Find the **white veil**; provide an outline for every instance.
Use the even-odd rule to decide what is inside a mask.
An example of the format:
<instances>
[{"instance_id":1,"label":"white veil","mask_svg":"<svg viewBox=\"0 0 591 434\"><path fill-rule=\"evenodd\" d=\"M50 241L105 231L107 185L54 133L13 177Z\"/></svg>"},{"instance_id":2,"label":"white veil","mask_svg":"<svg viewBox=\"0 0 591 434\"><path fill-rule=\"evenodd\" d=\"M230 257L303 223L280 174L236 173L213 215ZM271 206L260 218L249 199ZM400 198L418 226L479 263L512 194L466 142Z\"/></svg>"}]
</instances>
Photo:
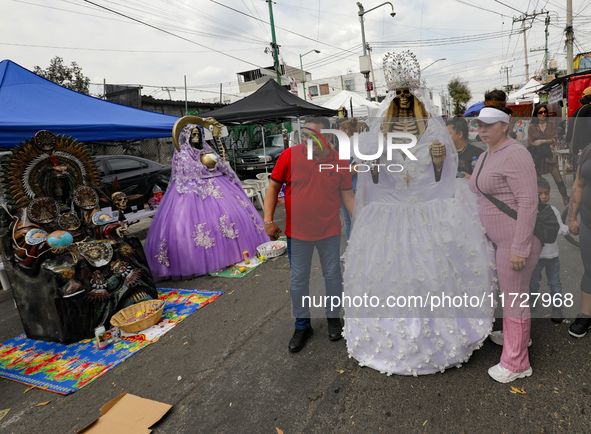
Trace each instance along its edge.
<instances>
[{"instance_id":1,"label":"white veil","mask_svg":"<svg viewBox=\"0 0 591 434\"><path fill-rule=\"evenodd\" d=\"M423 104L429 118L424 120L427 124L424 132L418 139L417 144L409 150L418 160L413 160L404 157L401 151L393 151L391 160L387 162L386 145L379 160L380 167L378 184L374 183L366 165L359 166L355 208L355 214L359 215L363 207L373 202L408 205L452 197L454 193L458 159L455 147L443 120L438 114L429 97L429 92L426 88L410 89L411 94ZM391 104L396 97L396 91L390 91L382 103L375 118L369 121L369 131L359 135L359 149L363 155L375 154L378 149L378 139L382 133L384 122ZM435 178L435 172L429 146L438 141L445 146L446 153L439 182ZM386 167L391 164L399 164L390 171Z\"/></svg>"}]
</instances>

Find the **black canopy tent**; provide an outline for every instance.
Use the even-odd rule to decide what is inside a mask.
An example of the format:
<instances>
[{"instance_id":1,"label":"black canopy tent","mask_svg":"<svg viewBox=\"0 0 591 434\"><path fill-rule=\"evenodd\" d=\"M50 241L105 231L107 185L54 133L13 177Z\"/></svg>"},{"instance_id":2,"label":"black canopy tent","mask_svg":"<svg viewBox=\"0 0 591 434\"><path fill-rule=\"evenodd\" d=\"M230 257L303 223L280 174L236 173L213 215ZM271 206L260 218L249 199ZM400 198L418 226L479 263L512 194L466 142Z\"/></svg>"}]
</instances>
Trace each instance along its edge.
<instances>
[{"instance_id":1,"label":"black canopy tent","mask_svg":"<svg viewBox=\"0 0 591 434\"><path fill-rule=\"evenodd\" d=\"M221 123L226 125L249 124L259 124L259 125L289 121L294 117L299 118L303 116L337 116L337 110L330 109L305 101L278 84L275 80L270 79L254 93L234 103L219 109L205 113L199 113L200 118L212 117ZM265 141L263 136L263 149L265 146ZM266 155L265 149L262 154ZM298 132L298 137L302 136Z\"/></svg>"},{"instance_id":2,"label":"black canopy tent","mask_svg":"<svg viewBox=\"0 0 591 434\"><path fill-rule=\"evenodd\" d=\"M216 110L200 114L201 117L212 117L223 124L257 124L276 123L286 121L290 118L312 115L325 116L329 117L337 115L337 111L307 102L282 87L275 80L270 79L265 84L252 94L234 103Z\"/></svg>"}]
</instances>

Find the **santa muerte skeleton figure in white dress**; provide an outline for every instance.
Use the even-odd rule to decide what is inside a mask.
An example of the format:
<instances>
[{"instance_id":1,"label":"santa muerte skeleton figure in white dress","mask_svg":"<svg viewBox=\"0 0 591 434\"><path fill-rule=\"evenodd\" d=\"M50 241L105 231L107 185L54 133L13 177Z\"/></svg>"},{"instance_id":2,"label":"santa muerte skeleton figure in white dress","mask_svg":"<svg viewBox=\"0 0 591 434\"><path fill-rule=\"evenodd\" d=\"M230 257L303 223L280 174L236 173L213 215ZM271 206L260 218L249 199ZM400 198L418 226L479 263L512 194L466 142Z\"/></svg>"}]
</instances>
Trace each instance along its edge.
<instances>
[{"instance_id":1,"label":"santa muerte skeleton figure in white dress","mask_svg":"<svg viewBox=\"0 0 591 434\"><path fill-rule=\"evenodd\" d=\"M413 53L406 52L398 55L388 54L384 61L389 93L381 105L377 117L371 120L369 132L359 135L359 149L365 155L378 155L373 162L373 170L359 174L355 208L355 220L345 259L344 295L360 302L362 296L368 302L346 307L345 335L349 354L362 364L388 374L413 375L431 374L466 362L474 350L479 348L492 329L492 294L495 287L493 253L478 216L476 195L471 194L465 179L456 179L457 153L444 123L431 104L425 89L420 88L419 67ZM412 134L417 140L416 145L408 150L417 160L411 159L407 153L394 150L389 157L384 144L383 153L378 152L378 139L382 134L385 143L389 132Z\"/></svg>"}]
</instances>

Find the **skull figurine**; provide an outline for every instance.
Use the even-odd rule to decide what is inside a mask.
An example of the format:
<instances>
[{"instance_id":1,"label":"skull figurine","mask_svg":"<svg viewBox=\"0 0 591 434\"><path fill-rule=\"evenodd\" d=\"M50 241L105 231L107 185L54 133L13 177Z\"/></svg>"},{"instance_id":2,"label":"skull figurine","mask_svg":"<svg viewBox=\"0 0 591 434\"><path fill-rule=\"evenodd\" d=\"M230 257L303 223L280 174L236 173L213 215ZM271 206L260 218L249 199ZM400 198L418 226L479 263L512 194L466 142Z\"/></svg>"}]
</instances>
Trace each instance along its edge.
<instances>
[{"instance_id":1,"label":"skull figurine","mask_svg":"<svg viewBox=\"0 0 591 434\"><path fill-rule=\"evenodd\" d=\"M412 104L412 96L408 88L404 88L402 89L397 89L396 92L397 99L398 97L400 101L400 107L406 109L411 108Z\"/></svg>"},{"instance_id":2,"label":"skull figurine","mask_svg":"<svg viewBox=\"0 0 591 434\"><path fill-rule=\"evenodd\" d=\"M111 198L119 210L125 210L127 207L128 198L126 194L123 192L116 192L112 194Z\"/></svg>"}]
</instances>

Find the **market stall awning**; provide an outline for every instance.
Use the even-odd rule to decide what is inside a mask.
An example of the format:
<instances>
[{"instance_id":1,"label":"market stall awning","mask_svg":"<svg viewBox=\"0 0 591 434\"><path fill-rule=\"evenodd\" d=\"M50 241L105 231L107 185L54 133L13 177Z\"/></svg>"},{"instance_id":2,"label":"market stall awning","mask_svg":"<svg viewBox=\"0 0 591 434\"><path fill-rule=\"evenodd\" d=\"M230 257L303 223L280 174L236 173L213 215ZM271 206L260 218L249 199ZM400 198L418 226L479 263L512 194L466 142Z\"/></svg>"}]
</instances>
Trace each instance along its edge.
<instances>
[{"instance_id":1,"label":"market stall awning","mask_svg":"<svg viewBox=\"0 0 591 434\"><path fill-rule=\"evenodd\" d=\"M481 112L480 111L484 106L484 102L482 101L471 105L465 112L463 115L465 117L472 117L477 116Z\"/></svg>"},{"instance_id":2,"label":"market stall awning","mask_svg":"<svg viewBox=\"0 0 591 434\"><path fill-rule=\"evenodd\" d=\"M265 84L252 94L234 103L222 108L198 115L202 117L212 117L223 124L238 124L251 123L256 124L284 122L294 117L309 116L337 116L337 111L307 102L282 87L275 80L270 79Z\"/></svg>"},{"instance_id":3,"label":"market stall awning","mask_svg":"<svg viewBox=\"0 0 591 434\"><path fill-rule=\"evenodd\" d=\"M328 108L336 110L343 107L349 111L348 116L349 117L357 116L362 117L366 116L371 117L375 115L381 104L370 101L355 93L347 90L342 90L331 98L331 99L322 104L322 106ZM350 111L352 106L352 112Z\"/></svg>"},{"instance_id":4,"label":"market stall awning","mask_svg":"<svg viewBox=\"0 0 591 434\"><path fill-rule=\"evenodd\" d=\"M67 89L41 77L9 60L3 60L0 64L0 146L14 146L31 137L40 130L47 129L58 135L63 134L82 141L99 141L130 140L150 138L170 137L175 123L179 117L142 110L106 101Z\"/></svg>"}]
</instances>

